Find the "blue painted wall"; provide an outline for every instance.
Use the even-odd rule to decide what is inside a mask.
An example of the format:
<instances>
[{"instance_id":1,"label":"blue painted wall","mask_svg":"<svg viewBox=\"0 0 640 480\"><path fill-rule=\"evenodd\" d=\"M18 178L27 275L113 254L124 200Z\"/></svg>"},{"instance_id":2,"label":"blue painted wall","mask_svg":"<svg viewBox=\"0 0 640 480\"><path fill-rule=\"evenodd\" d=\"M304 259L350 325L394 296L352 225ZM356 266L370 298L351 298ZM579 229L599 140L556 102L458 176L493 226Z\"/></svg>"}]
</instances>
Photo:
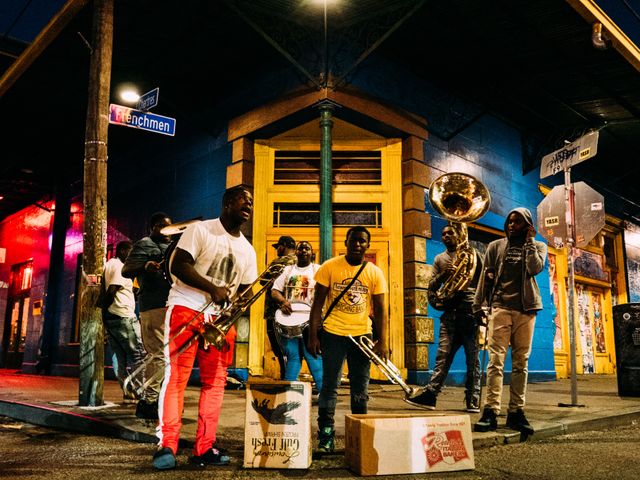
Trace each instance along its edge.
<instances>
[{"instance_id":1,"label":"blue painted wall","mask_svg":"<svg viewBox=\"0 0 640 480\"><path fill-rule=\"evenodd\" d=\"M531 210L535 221L537 205L544 198L538 189L539 171L522 174L522 155L521 132L486 112L472 102L458 98L450 92L416 78L409 72L379 59L371 59L354 81L354 85L393 104L426 118L430 135L425 145L425 163L443 173L459 171L473 175L486 185L492 196L491 210L477 223L503 231L505 216L513 207L524 206ZM555 327L553 320L553 304L550 293L548 266L536 278L540 287L545 308L538 313L529 366L529 381L556 379L553 346ZM432 214L432 239L427 239L427 263L432 265L434 257L445 249L440 240L440 233L446 221L431 209L427 198L427 211ZM462 348L458 353L451 367L448 382L458 385L463 384L466 370ZM434 343L429 350L429 366L434 367L437 348L440 312L429 308L434 322ZM428 381L430 372L416 372L410 375L422 383ZM511 361L509 354L505 368L505 382L509 380ZM546 241L538 234L537 240Z\"/></svg>"},{"instance_id":2,"label":"blue painted wall","mask_svg":"<svg viewBox=\"0 0 640 480\"><path fill-rule=\"evenodd\" d=\"M167 137L117 126L110 126L110 145L128 145L117 150L110 149L108 181L109 209L109 226L134 241L146 234L148 217L155 211L165 211L176 222L198 217L211 218L219 216L221 199L226 183L226 167L231 163L231 147L226 140L226 127L228 120L289 91L299 84L299 79L287 72L266 72L254 85L229 96L227 102L214 111L194 113L190 119L176 114L178 121L175 137ZM426 163L441 171L463 171L477 176L488 186L493 198L492 210L479 222L501 230L506 212L516 206L527 206L533 213L542 197L537 190L537 172L521 175L522 156L519 131L480 110L478 106L414 77L407 71L373 57L352 78L353 86L383 101L425 117L429 121L430 138L425 147ZM552 342L554 329L550 310L546 309L539 313L534 339L534 348L529 365L531 379L555 379ZM444 248L440 241L441 219L433 217L433 239L427 241L428 263ZM461 351L451 368L451 380L461 384L465 368ZM538 276L545 304L551 305L547 271ZM438 312L434 312L436 341L430 350L430 365L434 364L439 324ZM157 113L171 116L172 112L164 111L160 103ZM462 131L447 141L443 140L456 130Z\"/></svg>"}]
</instances>

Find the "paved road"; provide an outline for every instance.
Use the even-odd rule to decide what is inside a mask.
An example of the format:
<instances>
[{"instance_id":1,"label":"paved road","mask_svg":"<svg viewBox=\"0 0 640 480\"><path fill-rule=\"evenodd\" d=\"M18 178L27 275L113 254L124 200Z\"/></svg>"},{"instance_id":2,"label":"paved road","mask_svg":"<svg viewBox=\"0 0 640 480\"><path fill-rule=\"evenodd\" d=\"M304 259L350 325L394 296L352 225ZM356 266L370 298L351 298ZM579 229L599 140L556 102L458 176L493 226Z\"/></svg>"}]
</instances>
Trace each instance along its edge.
<instances>
[{"instance_id":1,"label":"paved road","mask_svg":"<svg viewBox=\"0 0 640 480\"><path fill-rule=\"evenodd\" d=\"M180 467L176 470L162 473L155 472L149 464L153 446L93 436L85 436L52 430L14 421L0 416L0 478L41 479L55 480L94 479L106 480L117 479L199 479L264 478L343 479L357 477L345 468L337 468L335 458L331 461L315 460L309 471L247 470L240 468L238 458L230 467L202 469L188 465L188 451L179 456ZM393 479L426 478L430 480L445 479L523 479L636 480L640 477L640 422L608 430L583 432L519 444L476 450L476 470L441 474L388 477Z\"/></svg>"}]
</instances>

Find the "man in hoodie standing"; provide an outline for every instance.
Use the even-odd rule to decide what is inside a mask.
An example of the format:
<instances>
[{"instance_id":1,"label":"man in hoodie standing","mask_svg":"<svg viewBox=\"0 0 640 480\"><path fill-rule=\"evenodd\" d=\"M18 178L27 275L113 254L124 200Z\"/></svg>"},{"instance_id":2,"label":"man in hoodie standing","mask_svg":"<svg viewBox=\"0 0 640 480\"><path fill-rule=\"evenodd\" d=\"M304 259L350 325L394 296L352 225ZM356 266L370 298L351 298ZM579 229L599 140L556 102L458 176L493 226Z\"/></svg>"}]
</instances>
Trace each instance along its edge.
<instances>
[{"instance_id":1,"label":"man in hoodie standing","mask_svg":"<svg viewBox=\"0 0 640 480\"><path fill-rule=\"evenodd\" d=\"M535 276L543 270L547 253L547 244L534 240L536 233L529 209L519 207L509 212L504 229L507 237L490 243L485 254L484 270L477 288L473 306L474 313L479 317L483 316L482 305L490 307L488 339L489 361L487 372L487 395L482 416L474 427L474 431L483 432L497 430L497 416L500 412L505 358L510 344L512 349L512 367L509 404L506 426L526 434L535 432L524 415L525 395L528 372L528 359L530 354L535 323L536 312L542 309L542 300Z\"/></svg>"}]
</instances>

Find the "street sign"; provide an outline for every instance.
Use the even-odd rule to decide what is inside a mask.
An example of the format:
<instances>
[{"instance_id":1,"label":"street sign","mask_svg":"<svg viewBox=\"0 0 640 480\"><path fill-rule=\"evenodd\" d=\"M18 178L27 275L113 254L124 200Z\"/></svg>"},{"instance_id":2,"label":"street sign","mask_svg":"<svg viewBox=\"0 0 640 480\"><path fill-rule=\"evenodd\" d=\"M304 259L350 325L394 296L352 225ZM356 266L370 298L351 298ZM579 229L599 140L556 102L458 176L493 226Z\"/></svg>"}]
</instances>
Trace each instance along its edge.
<instances>
[{"instance_id":1,"label":"street sign","mask_svg":"<svg viewBox=\"0 0 640 480\"><path fill-rule=\"evenodd\" d=\"M574 195L574 218L575 246L584 247L594 238L605 225L604 197L583 182L573 183ZM567 234L565 191L564 184L553 188L537 207L538 230L551 246L559 249L565 246Z\"/></svg>"},{"instance_id":2,"label":"street sign","mask_svg":"<svg viewBox=\"0 0 640 480\"><path fill-rule=\"evenodd\" d=\"M159 87L158 87L142 95L139 99L136 108L142 111L147 111L149 110L158 104L159 96Z\"/></svg>"},{"instance_id":3,"label":"street sign","mask_svg":"<svg viewBox=\"0 0 640 480\"><path fill-rule=\"evenodd\" d=\"M566 166L573 166L596 155L599 135L598 130L585 135L570 144L543 157L541 163L540 174L540 178L544 178L555 174L564 170Z\"/></svg>"},{"instance_id":4,"label":"street sign","mask_svg":"<svg viewBox=\"0 0 640 480\"><path fill-rule=\"evenodd\" d=\"M115 104L110 104L110 110L109 123L119 125L145 130L166 135L175 136L176 119L146 112Z\"/></svg>"}]
</instances>

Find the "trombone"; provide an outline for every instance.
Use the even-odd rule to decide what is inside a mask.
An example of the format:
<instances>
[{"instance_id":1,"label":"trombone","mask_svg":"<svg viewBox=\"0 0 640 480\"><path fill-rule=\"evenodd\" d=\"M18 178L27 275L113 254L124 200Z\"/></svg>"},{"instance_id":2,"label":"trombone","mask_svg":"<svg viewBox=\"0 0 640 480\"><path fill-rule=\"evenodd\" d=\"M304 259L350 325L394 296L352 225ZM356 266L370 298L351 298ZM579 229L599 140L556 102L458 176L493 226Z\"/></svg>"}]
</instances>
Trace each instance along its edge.
<instances>
[{"instance_id":1,"label":"trombone","mask_svg":"<svg viewBox=\"0 0 640 480\"><path fill-rule=\"evenodd\" d=\"M206 321L202 322L189 338L172 354L169 360L171 362L191 346L199 337L203 337L204 347L207 348L211 345L220 350L224 349L227 343L226 336L229 330L244 313L273 283L277 279L287 266L295 264L297 260L294 254L274 259L267 267L254 281L241 292L224 308L220 312L214 320L210 322ZM123 384L123 390L140 396L147 387L164 374L164 369L158 369L150 379L141 378L154 357L147 357L144 362L127 377ZM177 332L163 345L163 351L180 335L200 318L204 318L204 312L214 303L212 299L205 305ZM261 288L251 296L247 295L257 283L261 283Z\"/></svg>"},{"instance_id":2,"label":"trombone","mask_svg":"<svg viewBox=\"0 0 640 480\"><path fill-rule=\"evenodd\" d=\"M373 350L374 343L368 336L360 336L358 341L353 336L349 335L349 337L352 341L378 368L391 382L400 386L405 393L405 399L413 396L420 392L421 389L407 385L402 378L400 370L389 360L380 358Z\"/></svg>"}]
</instances>

